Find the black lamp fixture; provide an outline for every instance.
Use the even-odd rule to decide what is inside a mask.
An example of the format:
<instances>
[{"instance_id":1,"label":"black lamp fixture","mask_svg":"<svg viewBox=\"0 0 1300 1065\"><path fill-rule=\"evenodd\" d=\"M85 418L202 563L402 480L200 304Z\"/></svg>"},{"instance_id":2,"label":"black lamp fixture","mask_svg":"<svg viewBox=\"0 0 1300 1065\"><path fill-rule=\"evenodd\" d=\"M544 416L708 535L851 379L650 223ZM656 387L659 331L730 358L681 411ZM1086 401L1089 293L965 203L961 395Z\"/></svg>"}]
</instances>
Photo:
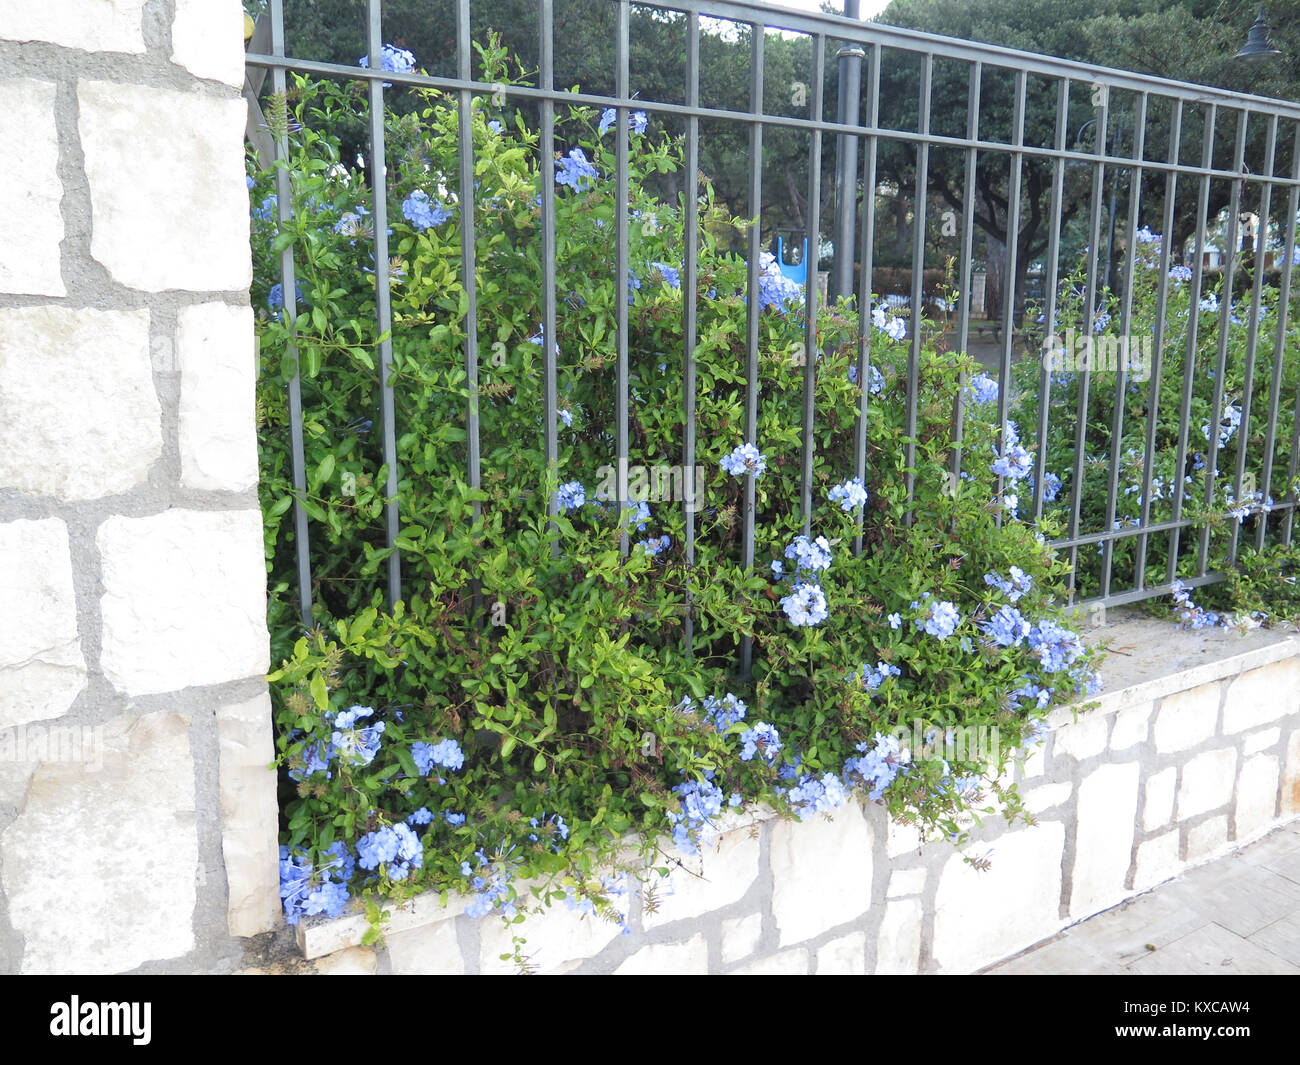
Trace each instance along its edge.
<instances>
[{"instance_id":1,"label":"black lamp fixture","mask_svg":"<svg viewBox=\"0 0 1300 1065\"><path fill-rule=\"evenodd\" d=\"M1282 55L1281 51L1275 47L1269 37L1268 27L1264 8L1261 7L1256 20L1249 32L1247 42L1235 56L1236 59L1253 60L1267 59Z\"/></svg>"}]
</instances>

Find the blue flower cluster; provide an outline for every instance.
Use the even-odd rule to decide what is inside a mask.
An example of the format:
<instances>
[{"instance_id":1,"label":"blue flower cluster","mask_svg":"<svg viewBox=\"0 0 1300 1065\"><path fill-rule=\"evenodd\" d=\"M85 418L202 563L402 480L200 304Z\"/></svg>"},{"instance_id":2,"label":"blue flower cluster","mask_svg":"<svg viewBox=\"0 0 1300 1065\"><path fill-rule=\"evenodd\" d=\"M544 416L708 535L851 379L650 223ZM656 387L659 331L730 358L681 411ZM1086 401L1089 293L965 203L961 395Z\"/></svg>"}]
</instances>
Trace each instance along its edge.
<instances>
[{"instance_id":1,"label":"blue flower cluster","mask_svg":"<svg viewBox=\"0 0 1300 1065\"><path fill-rule=\"evenodd\" d=\"M1059 625L1051 619L1045 619L1032 626L1027 638L1029 648L1037 654L1044 669L1050 672L1058 672L1069 668L1084 652L1084 645L1077 634Z\"/></svg>"},{"instance_id":2,"label":"blue flower cluster","mask_svg":"<svg viewBox=\"0 0 1300 1065\"><path fill-rule=\"evenodd\" d=\"M681 285L679 270L665 263L655 261L650 264L652 268L656 270L664 282L670 287L674 289L679 289Z\"/></svg>"},{"instance_id":3,"label":"blue flower cluster","mask_svg":"<svg viewBox=\"0 0 1300 1065\"><path fill-rule=\"evenodd\" d=\"M417 189L402 203L403 216L417 229L422 231L439 225L451 217L454 207L448 207L439 201L430 199L427 193L422 190Z\"/></svg>"},{"instance_id":4,"label":"blue flower cluster","mask_svg":"<svg viewBox=\"0 0 1300 1065\"><path fill-rule=\"evenodd\" d=\"M856 775L869 789L869 798L873 801L879 800L884 792L911 763L911 752L901 747L897 736L877 733L873 742L863 742L856 745L860 756L846 760L844 771L845 779L851 782Z\"/></svg>"},{"instance_id":5,"label":"blue flower cluster","mask_svg":"<svg viewBox=\"0 0 1300 1065\"><path fill-rule=\"evenodd\" d=\"M1235 404L1230 404L1224 411L1219 423L1218 442L1220 447L1225 446L1240 426L1242 419L1242 409ZM1207 421L1202 427L1202 434L1208 441L1210 437L1210 425Z\"/></svg>"},{"instance_id":6,"label":"blue flower cluster","mask_svg":"<svg viewBox=\"0 0 1300 1065\"><path fill-rule=\"evenodd\" d=\"M477 871L465 860L461 865L461 874L469 878L475 897L465 909L467 915L476 918L480 918L498 908L504 918L513 918L518 911L511 894L510 884L513 879L515 868L521 859L512 855L515 848L511 847L491 860L482 849L475 852L478 863Z\"/></svg>"},{"instance_id":7,"label":"blue flower cluster","mask_svg":"<svg viewBox=\"0 0 1300 1065\"><path fill-rule=\"evenodd\" d=\"M979 628L998 645L1008 647L1016 646L1029 637L1031 625L1015 607L1004 605Z\"/></svg>"},{"instance_id":8,"label":"blue flower cluster","mask_svg":"<svg viewBox=\"0 0 1300 1065\"><path fill-rule=\"evenodd\" d=\"M1175 580L1172 585L1172 592L1180 620L1178 628L1185 630L1211 628L1225 623L1216 612L1204 610L1192 601L1187 586L1180 580Z\"/></svg>"},{"instance_id":9,"label":"blue flower cluster","mask_svg":"<svg viewBox=\"0 0 1300 1065\"><path fill-rule=\"evenodd\" d=\"M1169 279L1177 284L1192 280L1193 274L1193 270L1189 267L1185 265L1177 265L1169 269Z\"/></svg>"},{"instance_id":10,"label":"blue flower cluster","mask_svg":"<svg viewBox=\"0 0 1300 1065\"><path fill-rule=\"evenodd\" d=\"M654 537L638 542L635 546L640 547L649 556L653 557L668 549L671 545L671 538L665 534L656 538Z\"/></svg>"},{"instance_id":11,"label":"blue flower cluster","mask_svg":"<svg viewBox=\"0 0 1300 1065\"><path fill-rule=\"evenodd\" d=\"M995 403L998 399L999 393L999 385L997 381L985 374L981 373L970 378L968 382L968 388L974 402L981 404Z\"/></svg>"},{"instance_id":12,"label":"blue flower cluster","mask_svg":"<svg viewBox=\"0 0 1300 1065\"><path fill-rule=\"evenodd\" d=\"M792 624L798 627L808 627L816 625L828 617L827 603L822 589L816 583L796 583L789 595L782 598L780 604Z\"/></svg>"},{"instance_id":13,"label":"blue flower cluster","mask_svg":"<svg viewBox=\"0 0 1300 1065\"><path fill-rule=\"evenodd\" d=\"M869 497L861 478L855 477L850 480L832 487L829 492L829 499L833 502L839 502L842 509L847 512L855 509L859 509L865 505Z\"/></svg>"},{"instance_id":14,"label":"blue flower cluster","mask_svg":"<svg viewBox=\"0 0 1300 1065\"><path fill-rule=\"evenodd\" d=\"M594 183L599 177L599 173L589 161L581 148L574 147L567 155L556 159L555 163L557 170L555 179L557 184L566 185L580 192L590 183Z\"/></svg>"},{"instance_id":15,"label":"blue flower cluster","mask_svg":"<svg viewBox=\"0 0 1300 1065\"><path fill-rule=\"evenodd\" d=\"M394 825L384 826L367 834L357 842L358 864L364 869L371 870L383 865L389 878L394 881L405 880L412 870L421 868L423 860L423 849L417 836L406 823L400 822Z\"/></svg>"},{"instance_id":16,"label":"blue flower cluster","mask_svg":"<svg viewBox=\"0 0 1300 1065\"><path fill-rule=\"evenodd\" d=\"M419 741L413 743L411 754L421 775L428 776L436 764L452 770L459 770L464 765L464 754L456 740L448 738L434 745Z\"/></svg>"},{"instance_id":17,"label":"blue flower cluster","mask_svg":"<svg viewBox=\"0 0 1300 1065\"><path fill-rule=\"evenodd\" d=\"M721 467L724 472L737 476L741 476L752 473L755 478L760 477L766 467L766 460L753 443L746 443L734 449L732 453L721 460Z\"/></svg>"},{"instance_id":18,"label":"blue flower cluster","mask_svg":"<svg viewBox=\"0 0 1300 1065\"><path fill-rule=\"evenodd\" d=\"M557 501L561 512L582 507L586 503L585 490L582 484L576 480L560 486L557 493Z\"/></svg>"},{"instance_id":19,"label":"blue flower cluster","mask_svg":"<svg viewBox=\"0 0 1300 1065\"><path fill-rule=\"evenodd\" d=\"M872 311L872 320L874 325L895 341L901 341L907 337L907 326L905 320L900 317L887 317L884 305L876 305Z\"/></svg>"},{"instance_id":20,"label":"blue flower cluster","mask_svg":"<svg viewBox=\"0 0 1300 1065\"><path fill-rule=\"evenodd\" d=\"M1014 423L1007 422L1004 432L1004 449L1002 454L997 456L991 467L992 471L999 476L1013 480L1017 480L1028 476L1032 468L1032 457L1019 443L1018 433Z\"/></svg>"},{"instance_id":21,"label":"blue flower cluster","mask_svg":"<svg viewBox=\"0 0 1300 1065\"><path fill-rule=\"evenodd\" d=\"M983 576L985 583L1002 591L1008 598L1013 603L1032 588L1032 578L1017 566L1011 566L1009 572L1009 578L1004 580L997 572L987 573Z\"/></svg>"},{"instance_id":22,"label":"blue flower cluster","mask_svg":"<svg viewBox=\"0 0 1300 1065\"><path fill-rule=\"evenodd\" d=\"M799 535L785 548L785 557L796 562L797 576L805 570L815 573L829 570L833 557L829 543L824 536L818 536L815 540L811 540L805 535Z\"/></svg>"},{"instance_id":23,"label":"blue flower cluster","mask_svg":"<svg viewBox=\"0 0 1300 1065\"><path fill-rule=\"evenodd\" d=\"M754 726L741 734L742 749L740 755L741 761L750 762L757 753L770 765L774 763L781 748L779 734L775 727L765 722L757 722Z\"/></svg>"},{"instance_id":24,"label":"blue flower cluster","mask_svg":"<svg viewBox=\"0 0 1300 1065\"><path fill-rule=\"evenodd\" d=\"M923 611L914 622L918 631L923 631L942 640L953 634L961 619L956 607L952 602L933 599L931 592L925 592L920 602L914 601L911 605L911 609Z\"/></svg>"},{"instance_id":25,"label":"blue flower cluster","mask_svg":"<svg viewBox=\"0 0 1300 1065\"><path fill-rule=\"evenodd\" d=\"M786 796L795 808L795 814L802 819L816 813L828 813L848 801L848 790L842 780L833 773L827 772L819 778L811 774L802 775L795 786L790 789Z\"/></svg>"},{"instance_id":26,"label":"blue flower cluster","mask_svg":"<svg viewBox=\"0 0 1300 1065\"><path fill-rule=\"evenodd\" d=\"M530 819L530 825L535 831L528 835L531 842L543 842L543 837L550 842L553 851L558 854L563 851L563 842L568 838L569 828L561 815L557 813L547 817L544 813L541 821L536 816Z\"/></svg>"},{"instance_id":27,"label":"blue flower cluster","mask_svg":"<svg viewBox=\"0 0 1300 1065\"><path fill-rule=\"evenodd\" d=\"M861 673L861 684L864 690L871 691L877 690L889 676L901 676L901 670L897 667L883 661L878 661L874 667L864 662L859 671L849 675L848 682L853 683Z\"/></svg>"},{"instance_id":28,"label":"blue flower cluster","mask_svg":"<svg viewBox=\"0 0 1300 1065\"><path fill-rule=\"evenodd\" d=\"M714 696L707 696L702 707L698 709L690 696L686 696L676 708L683 715L699 715L702 711L720 734L745 718L747 710L746 704L735 695L728 692L720 699Z\"/></svg>"},{"instance_id":29,"label":"blue flower cluster","mask_svg":"<svg viewBox=\"0 0 1300 1065\"><path fill-rule=\"evenodd\" d=\"M875 365L871 364L869 368L869 383L868 390L870 394L877 395L881 393L885 386L884 377ZM850 365L848 375L850 381L856 384L858 380L858 365Z\"/></svg>"},{"instance_id":30,"label":"blue flower cluster","mask_svg":"<svg viewBox=\"0 0 1300 1065\"><path fill-rule=\"evenodd\" d=\"M346 885L353 875L355 862L346 845L337 840L322 852L330 857L318 867L314 867L308 856L300 852L294 855L286 845L279 846L280 893L287 923L297 925L302 916L310 916L323 913L330 917L340 917L350 896Z\"/></svg>"},{"instance_id":31,"label":"blue flower cluster","mask_svg":"<svg viewBox=\"0 0 1300 1065\"><path fill-rule=\"evenodd\" d=\"M396 47L391 44L384 44L381 51L381 70L399 73L407 73L413 70L415 65L415 58L410 51ZM370 63L369 56L363 56L357 60L359 66L369 69Z\"/></svg>"},{"instance_id":32,"label":"blue flower cluster","mask_svg":"<svg viewBox=\"0 0 1300 1065\"><path fill-rule=\"evenodd\" d=\"M385 725L382 721L368 726L358 726L359 719L373 717L374 708L353 705L347 711L341 711L335 716L334 729L331 735L331 745L338 755L342 764L361 766L369 765L378 752Z\"/></svg>"},{"instance_id":33,"label":"blue flower cluster","mask_svg":"<svg viewBox=\"0 0 1300 1065\"><path fill-rule=\"evenodd\" d=\"M670 808L665 812L672 828L674 844L678 850L687 855L699 855L701 846L711 843L717 831L711 819L721 815L724 798L721 789L709 779L702 781L688 781L674 787L671 792L678 797L680 808L676 810Z\"/></svg>"},{"instance_id":34,"label":"blue flower cluster","mask_svg":"<svg viewBox=\"0 0 1300 1065\"><path fill-rule=\"evenodd\" d=\"M645 111L639 110L632 112L628 117L629 127L633 134L643 134L647 126L647 115ZM615 108L611 107L604 110L598 128L599 135L603 135L617 122L617 112Z\"/></svg>"}]
</instances>

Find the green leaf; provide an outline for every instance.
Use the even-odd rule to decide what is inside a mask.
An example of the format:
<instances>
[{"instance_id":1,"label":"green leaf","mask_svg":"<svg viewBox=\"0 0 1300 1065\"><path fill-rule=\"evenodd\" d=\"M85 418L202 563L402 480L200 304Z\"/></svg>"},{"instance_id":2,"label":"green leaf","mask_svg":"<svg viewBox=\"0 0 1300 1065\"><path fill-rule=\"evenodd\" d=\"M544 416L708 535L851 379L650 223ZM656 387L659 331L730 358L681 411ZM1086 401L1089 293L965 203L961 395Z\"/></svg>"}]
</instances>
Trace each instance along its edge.
<instances>
[{"instance_id":1,"label":"green leaf","mask_svg":"<svg viewBox=\"0 0 1300 1065\"><path fill-rule=\"evenodd\" d=\"M317 707L323 712L327 712L329 708L328 690L324 675L318 672L313 677L309 685L309 691Z\"/></svg>"},{"instance_id":2,"label":"green leaf","mask_svg":"<svg viewBox=\"0 0 1300 1065\"><path fill-rule=\"evenodd\" d=\"M541 773L545 771L547 764L547 760L544 753L538 751L533 763L533 769L535 773Z\"/></svg>"}]
</instances>

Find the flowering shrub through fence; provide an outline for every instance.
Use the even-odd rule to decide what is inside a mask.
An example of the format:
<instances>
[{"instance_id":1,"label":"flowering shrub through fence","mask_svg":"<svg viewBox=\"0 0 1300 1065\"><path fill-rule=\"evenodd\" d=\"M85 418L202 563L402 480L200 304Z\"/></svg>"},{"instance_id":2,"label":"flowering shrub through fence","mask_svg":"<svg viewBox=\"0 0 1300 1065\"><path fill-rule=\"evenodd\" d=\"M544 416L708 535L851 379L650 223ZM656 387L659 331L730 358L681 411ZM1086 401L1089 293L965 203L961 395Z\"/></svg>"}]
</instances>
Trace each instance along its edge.
<instances>
[{"instance_id":1,"label":"flowering shrub through fence","mask_svg":"<svg viewBox=\"0 0 1300 1065\"><path fill-rule=\"evenodd\" d=\"M1037 739L1049 708L1096 689L1092 658L1052 604L1065 568L995 487L1024 476L1022 453L978 408L965 427L966 478L955 493L948 481L953 396L973 363L924 341L919 373L914 501L905 491L906 326L877 307L860 319L847 304L819 311L812 529L799 508L805 314L802 292L765 263L759 284L759 422L755 439L745 439L746 264L717 245L713 233L742 226L702 187L697 292L683 292L683 211L646 191L654 176L682 170L678 146L641 113L630 116L630 278L615 277L614 113L576 107L559 118L560 158L538 161L536 134L522 115L473 100L474 188L456 188L458 118L450 100L424 89L416 113L387 116L393 361L404 600L386 608L379 571L390 551L384 535L371 188L340 155L338 132L364 105L347 86L299 79L271 123L289 138L293 221L278 227L270 172L250 171L262 372L258 394L271 623L278 669L272 676L283 784L282 891L287 918L341 913L356 896L456 890L472 897L467 912L522 920L521 892L616 918L625 875L705 846L724 810L763 801L796 818L831 811L859 793L926 832L963 842L968 811L1020 809L1004 778L1010 757ZM630 462L639 470L683 468L683 299L698 302L695 411L699 473L632 488L626 508L603 485L614 457L618 305L629 308ZM295 610L287 381L301 369L315 617L305 636ZM474 201L482 489L468 487L464 348L467 314L459 226L468 200ZM558 335L542 336L540 181L555 181ZM558 359L559 468L548 470L543 449L544 344ZM293 243L301 312L290 322L275 288L277 251ZM741 532L747 485L755 493L755 566L744 567ZM854 434L863 388L868 394L866 477L854 471ZM505 81L505 56L488 43L483 80ZM869 333L871 365L858 381L858 330ZM685 565L686 508L695 512L694 566ZM954 735L981 729L998 743L953 746ZM753 672L734 672L743 639L752 640ZM637 863L619 859L630 833L642 840Z\"/></svg>"}]
</instances>

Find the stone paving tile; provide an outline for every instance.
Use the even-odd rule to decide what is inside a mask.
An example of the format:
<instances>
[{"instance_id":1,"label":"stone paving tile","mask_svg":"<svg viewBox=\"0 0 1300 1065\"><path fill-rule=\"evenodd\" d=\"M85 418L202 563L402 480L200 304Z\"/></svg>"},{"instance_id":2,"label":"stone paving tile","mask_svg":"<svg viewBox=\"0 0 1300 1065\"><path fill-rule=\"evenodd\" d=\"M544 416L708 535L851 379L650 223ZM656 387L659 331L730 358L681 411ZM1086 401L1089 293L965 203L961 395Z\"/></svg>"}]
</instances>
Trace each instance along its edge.
<instances>
[{"instance_id":1,"label":"stone paving tile","mask_svg":"<svg viewBox=\"0 0 1300 1065\"><path fill-rule=\"evenodd\" d=\"M1151 894L1139 897L1066 930L1065 936L1081 948L1121 967L1147 955L1149 943L1159 949L1207 923L1205 916L1157 890Z\"/></svg>"},{"instance_id":2,"label":"stone paving tile","mask_svg":"<svg viewBox=\"0 0 1300 1065\"><path fill-rule=\"evenodd\" d=\"M1076 945L1067 938L1061 938L986 971L988 975L1049 975L1065 973L1091 975L1126 975L1125 969Z\"/></svg>"},{"instance_id":3,"label":"stone paving tile","mask_svg":"<svg viewBox=\"0 0 1300 1065\"><path fill-rule=\"evenodd\" d=\"M1267 950L1294 965L1300 966L1300 910L1299 910L1253 934L1249 941Z\"/></svg>"},{"instance_id":4,"label":"stone paving tile","mask_svg":"<svg viewBox=\"0 0 1300 1065\"><path fill-rule=\"evenodd\" d=\"M1232 855L1191 870L1143 895L1069 928L1044 943L984 970L989 975L1032 974L1300 974L1300 821L1294 821Z\"/></svg>"},{"instance_id":5,"label":"stone paving tile","mask_svg":"<svg viewBox=\"0 0 1300 1065\"><path fill-rule=\"evenodd\" d=\"M1245 848L1240 855L1242 861L1252 865L1265 867L1300 884L1300 822L1294 822L1284 828Z\"/></svg>"},{"instance_id":6,"label":"stone paving tile","mask_svg":"<svg viewBox=\"0 0 1300 1065\"><path fill-rule=\"evenodd\" d=\"M1199 928L1138 960L1128 967L1129 973L1145 975L1300 975L1300 967L1291 963L1214 922Z\"/></svg>"},{"instance_id":7,"label":"stone paving tile","mask_svg":"<svg viewBox=\"0 0 1300 1065\"><path fill-rule=\"evenodd\" d=\"M1161 893L1178 901L1240 936L1247 937L1300 908L1300 884L1268 869L1250 865L1233 858L1228 858L1191 871L1160 889Z\"/></svg>"}]
</instances>

